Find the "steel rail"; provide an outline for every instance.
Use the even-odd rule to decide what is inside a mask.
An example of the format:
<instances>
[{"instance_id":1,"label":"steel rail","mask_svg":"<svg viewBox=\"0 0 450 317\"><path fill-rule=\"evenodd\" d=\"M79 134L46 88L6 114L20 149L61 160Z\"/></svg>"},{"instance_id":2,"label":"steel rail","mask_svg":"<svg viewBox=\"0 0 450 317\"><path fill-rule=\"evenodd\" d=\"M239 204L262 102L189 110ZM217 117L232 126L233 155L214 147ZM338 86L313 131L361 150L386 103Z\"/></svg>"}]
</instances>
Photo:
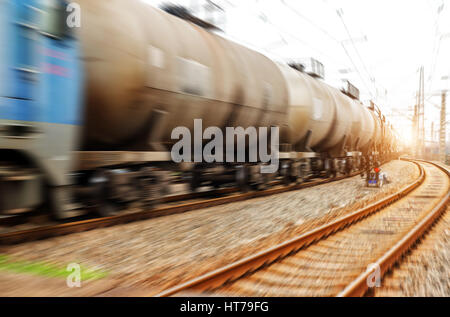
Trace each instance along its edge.
<instances>
[{"instance_id":1,"label":"steel rail","mask_svg":"<svg viewBox=\"0 0 450 317\"><path fill-rule=\"evenodd\" d=\"M446 209L450 198L450 189L439 203L415 226L399 241L378 259L374 264L380 268L380 279L384 276L401 258L429 229L439 218ZM338 297L353 297L365 295L369 290L367 279L373 274L372 270L366 270L351 282L343 291L338 294ZM447 176L450 177L450 173L448 169L432 162L426 162L437 167L446 173ZM427 161L419 160L423 162Z\"/></svg>"},{"instance_id":2,"label":"steel rail","mask_svg":"<svg viewBox=\"0 0 450 317\"><path fill-rule=\"evenodd\" d=\"M165 196L161 198L153 200L160 204L176 202L189 200L222 195L235 193L239 192L239 188L235 187L228 187L224 188L202 191L172 195ZM38 216L44 216L46 214L33 211L29 212L12 215L0 215L0 226L12 226L25 223L31 218ZM88 216L87 213L86 215L76 216L71 219L66 219L68 220L77 221L74 219L77 219ZM269 186L274 186L282 183L279 181L269 183Z\"/></svg>"},{"instance_id":3,"label":"steel rail","mask_svg":"<svg viewBox=\"0 0 450 317\"><path fill-rule=\"evenodd\" d=\"M420 186L425 181L425 172L422 166L416 162L412 161L420 169L420 175L415 181L397 192L376 202L347 215L305 233L295 238L282 243L251 256L245 258L186 282L163 291L155 295L159 297L169 296L186 291L203 292L215 289L227 283L234 281L263 267L269 265L298 251L303 248L348 226L389 205L407 195L413 190Z\"/></svg>"}]
</instances>

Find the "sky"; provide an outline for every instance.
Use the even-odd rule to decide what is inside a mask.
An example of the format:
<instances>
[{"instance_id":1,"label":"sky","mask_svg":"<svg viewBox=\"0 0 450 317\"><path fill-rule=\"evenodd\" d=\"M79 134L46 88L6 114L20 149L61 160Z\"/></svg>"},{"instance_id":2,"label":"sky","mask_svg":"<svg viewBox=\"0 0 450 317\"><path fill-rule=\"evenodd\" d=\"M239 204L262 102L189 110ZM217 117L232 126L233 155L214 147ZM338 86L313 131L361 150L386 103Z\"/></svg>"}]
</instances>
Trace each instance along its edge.
<instances>
[{"instance_id":1,"label":"sky","mask_svg":"<svg viewBox=\"0 0 450 317\"><path fill-rule=\"evenodd\" d=\"M419 84L419 68L423 65L425 76L425 118L426 138L431 139L431 122L434 122L435 131L434 140L438 138L440 95L441 89L450 89L450 1L440 0L212 0L224 10L206 14L204 7L208 0L171 0L170 2L186 6L200 17L208 19L214 17L217 25L222 28L227 37L260 51L274 59L281 60L298 59L312 57L323 63L325 68L325 81L338 88L343 87L343 80L347 79L360 90L362 101L374 100L389 120L407 141L411 140L411 120L417 91ZM155 6L168 1L152 0L141 0Z\"/></svg>"}]
</instances>

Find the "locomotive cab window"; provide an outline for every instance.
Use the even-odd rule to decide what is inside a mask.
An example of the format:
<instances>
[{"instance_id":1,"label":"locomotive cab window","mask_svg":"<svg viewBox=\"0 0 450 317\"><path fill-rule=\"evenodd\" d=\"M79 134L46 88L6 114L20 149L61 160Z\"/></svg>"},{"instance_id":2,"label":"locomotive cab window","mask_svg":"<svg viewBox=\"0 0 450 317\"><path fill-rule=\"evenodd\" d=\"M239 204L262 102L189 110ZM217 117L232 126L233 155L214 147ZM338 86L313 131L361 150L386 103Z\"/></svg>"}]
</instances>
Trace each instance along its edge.
<instances>
[{"instance_id":1,"label":"locomotive cab window","mask_svg":"<svg viewBox=\"0 0 450 317\"><path fill-rule=\"evenodd\" d=\"M70 35L70 29L67 25L67 11L66 13L67 2L63 0L45 0L43 3L43 7L41 23L41 31L43 34L54 38L61 39L69 35Z\"/></svg>"}]
</instances>

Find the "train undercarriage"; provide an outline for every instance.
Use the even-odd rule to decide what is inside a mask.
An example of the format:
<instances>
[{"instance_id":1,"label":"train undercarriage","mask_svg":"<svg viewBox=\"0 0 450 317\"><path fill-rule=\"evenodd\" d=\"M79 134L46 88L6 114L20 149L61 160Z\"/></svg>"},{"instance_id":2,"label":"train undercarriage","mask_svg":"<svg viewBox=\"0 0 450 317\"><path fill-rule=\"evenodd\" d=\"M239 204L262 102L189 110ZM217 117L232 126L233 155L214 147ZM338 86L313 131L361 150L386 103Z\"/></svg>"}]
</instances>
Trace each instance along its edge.
<instances>
[{"instance_id":1,"label":"train undercarriage","mask_svg":"<svg viewBox=\"0 0 450 317\"><path fill-rule=\"evenodd\" d=\"M70 184L63 186L47 186L45 174L40 169L23 160L23 166L13 166L3 162L0 171L0 185L3 198L1 206L3 214L15 214L25 212L40 205L51 211L56 218L68 218L82 211L93 212L101 216L111 216L119 213L132 204L138 204L147 209L155 207L161 197L171 194L171 185L176 184L183 184L186 192L201 191L233 186L244 192L266 189L276 181L280 184L286 185L305 182L315 178L334 178L340 175L348 175L357 171L362 171L375 160L386 161L392 158L388 154L371 151L371 155L365 155L361 152L343 152L343 156L331 157L326 153L304 152L280 152L277 171L270 173L262 173L262 167L268 163L255 162L219 163L174 163L171 159L170 152L93 151L72 152L73 160L79 165L75 172L70 174ZM13 162L20 162L15 156ZM23 204L16 203L23 200Z\"/></svg>"},{"instance_id":2,"label":"train undercarriage","mask_svg":"<svg viewBox=\"0 0 450 317\"><path fill-rule=\"evenodd\" d=\"M296 183L306 182L315 178L333 178L339 175L348 175L363 168L364 162L371 158L364 158L360 152L351 152L346 156L328 159L325 155L319 156L315 153L280 153L279 167L277 171L272 173L261 173L261 167L265 164L260 162L250 163L186 163L176 164L171 161L162 159L170 153L160 152L153 156L147 152L138 153L134 152L109 153L112 154L89 152L85 153L79 152L81 156L89 159L80 158L80 162L85 162L92 167L73 174L75 184L71 190L73 196L79 207L93 211L101 216L109 216L114 215L125 209L131 204L137 203L149 210L158 204L158 199L171 193L171 184L184 184L187 191L191 192L235 186L242 192L267 189L275 180L285 185ZM60 218L68 214L67 209L71 205L60 201L60 206L53 206L53 210L67 210L59 214ZM106 157L110 160L114 155L116 160L114 165L102 163L100 159ZM139 156L147 156L147 161L143 161ZM132 164L128 159L133 158ZM149 162L150 157L155 160ZM94 169L92 164L97 165ZM92 158L97 157L98 161Z\"/></svg>"}]
</instances>

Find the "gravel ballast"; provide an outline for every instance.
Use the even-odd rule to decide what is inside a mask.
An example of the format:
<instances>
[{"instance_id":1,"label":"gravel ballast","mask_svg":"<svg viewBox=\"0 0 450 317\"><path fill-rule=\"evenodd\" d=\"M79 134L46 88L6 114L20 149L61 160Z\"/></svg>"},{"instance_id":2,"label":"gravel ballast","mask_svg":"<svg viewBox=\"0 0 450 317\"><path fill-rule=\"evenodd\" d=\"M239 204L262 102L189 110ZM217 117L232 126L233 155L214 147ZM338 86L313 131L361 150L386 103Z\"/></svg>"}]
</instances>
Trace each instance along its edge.
<instances>
[{"instance_id":1,"label":"gravel ballast","mask_svg":"<svg viewBox=\"0 0 450 317\"><path fill-rule=\"evenodd\" d=\"M426 297L430 296L435 297L450 297L450 211L448 207L446 213L439 219L437 223L411 252L400 264L394 271L386 276L382 282L381 288L375 291L375 296L391 296Z\"/></svg>"},{"instance_id":2,"label":"gravel ballast","mask_svg":"<svg viewBox=\"0 0 450 317\"><path fill-rule=\"evenodd\" d=\"M367 188L362 178L358 176L336 182L305 189L264 197L153 219L38 241L15 246L1 247L0 254L6 254L10 258L31 261L46 262L63 266L69 263L79 263L81 266L108 272L107 278L86 283L104 285L95 292L99 294L106 292L115 295L150 295L186 280L242 258L318 226L394 192L415 180L419 175L418 169L413 163L401 161L392 161L381 168L392 182L381 188ZM20 283L19 274L4 273L0 270L0 295L13 296L36 296L26 283ZM51 285L61 283L60 289L54 294L56 287L48 291L43 287L38 295L73 295L73 291L66 286L65 280L61 279ZM82 287L77 290L76 296L93 295L93 286L84 294ZM14 282L14 290L6 294L3 285Z\"/></svg>"}]
</instances>

